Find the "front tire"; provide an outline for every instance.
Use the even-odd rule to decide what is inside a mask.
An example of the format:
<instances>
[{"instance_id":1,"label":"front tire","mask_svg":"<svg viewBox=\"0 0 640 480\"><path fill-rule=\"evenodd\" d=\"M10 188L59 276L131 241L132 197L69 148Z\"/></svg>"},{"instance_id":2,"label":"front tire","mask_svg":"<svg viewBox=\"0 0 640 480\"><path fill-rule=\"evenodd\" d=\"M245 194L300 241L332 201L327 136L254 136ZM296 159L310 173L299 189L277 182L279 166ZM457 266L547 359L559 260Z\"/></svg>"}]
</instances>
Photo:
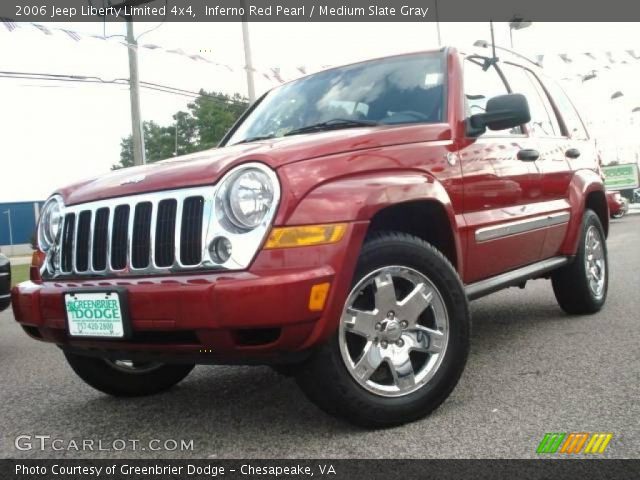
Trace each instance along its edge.
<instances>
[{"instance_id":1,"label":"front tire","mask_svg":"<svg viewBox=\"0 0 640 480\"><path fill-rule=\"evenodd\" d=\"M116 361L104 358L79 355L65 351L65 356L69 364L74 371L85 383L102 392L116 397L131 397L152 395L169 389L185 378L196 365L190 364L163 364L147 362Z\"/></svg>"},{"instance_id":2,"label":"front tire","mask_svg":"<svg viewBox=\"0 0 640 480\"><path fill-rule=\"evenodd\" d=\"M580 315L596 313L602 308L606 300L608 289L609 268L606 241L603 227L596 213L587 209L584 214L577 254L574 261L553 273L552 278L553 290L559 305L566 313Z\"/></svg>"},{"instance_id":3,"label":"front tire","mask_svg":"<svg viewBox=\"0 0 640 480\"><path fill-rule=\"evenodd\" d=\"M306 395L324 411L365 427L386 427L406 423L423 417L438 407L449 395L457 383L465 365L469 347L470 321L467 299L460 279L448 260L434 247L418 238L402 233L377 233L365 242L356 269L352 290L344 307L338 331L301 366L296 380Z\"/></svg>"}]
</instances>

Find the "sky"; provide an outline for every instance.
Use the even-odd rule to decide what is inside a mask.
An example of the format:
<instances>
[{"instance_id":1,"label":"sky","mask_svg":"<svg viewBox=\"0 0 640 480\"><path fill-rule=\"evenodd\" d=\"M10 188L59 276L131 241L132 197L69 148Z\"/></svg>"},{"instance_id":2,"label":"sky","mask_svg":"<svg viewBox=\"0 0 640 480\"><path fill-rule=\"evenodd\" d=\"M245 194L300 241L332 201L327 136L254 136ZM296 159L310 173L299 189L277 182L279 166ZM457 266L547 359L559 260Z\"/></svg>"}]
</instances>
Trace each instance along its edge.
<instances>
[{"instance_id":1,"label":"sky","mask_svg":"<svg viewBox=\"0 0 640 480\"><path fill-rule=\"evenodd\" d=\"M0 202L46 199L57 187L105 173L119 160L120 142L131 130L128 86L124 85L50 82L38 80L0 78L0 129L3 141L0 170ZM515 48L527 55L545 54L545 64L558 77L573 78L565 82L587 112L605 147L627 145L637 153L637 122L630 125L629 111L640 104L640 89L636 86L640 72L640 60L602 73L597 79L584 83L577 80L576 73L587 73L591 66L582 52L640 50L639 24L535 23L527 29L513 32ZM287 79L300 74L295 67L304 66L311 70L384 55L437 48L437 35L434 23L251 23L249 27L255 68L260 72L279 66ZM139 49L140 79L192 91L201 89L247 94L240 23L177 23L149 24L141 23L134 25L140 44L155 44L167 49L179 49L231 67L235 71L157 50ZM96 23L48 23L47 28L63 28L79 32L82 38L77 42L59 30L48 36L28 23L10 32L0 24L0 71L47 73L95 76L107 80L128 78L127 48L120 43L124 25ZM169 125L176 110L185 110L190 97L143 89L141 94L142 118ZM477 40L490 38L488 23L441 23L442 44L465 47ZM497 44L509 46L509 29L507 24L495 24ZM256 75L258 94L278 84ZM576 59L570 66L559 59L557 53L568 53ZM621 99L612 102L609 97L616 89L625 92ZM106 41L87 36L114 36Z\"/></svg>"}]
</instances>

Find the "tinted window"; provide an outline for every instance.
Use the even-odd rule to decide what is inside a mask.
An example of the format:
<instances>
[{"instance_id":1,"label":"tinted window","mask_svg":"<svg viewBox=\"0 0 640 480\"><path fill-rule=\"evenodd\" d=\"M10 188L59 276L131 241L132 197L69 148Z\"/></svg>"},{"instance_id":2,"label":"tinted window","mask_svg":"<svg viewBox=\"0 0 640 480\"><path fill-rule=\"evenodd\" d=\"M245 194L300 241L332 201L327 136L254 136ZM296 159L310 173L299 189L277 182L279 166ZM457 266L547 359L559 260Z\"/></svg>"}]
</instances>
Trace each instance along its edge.
<instances>
[{"instance_id":1,"label":"tinted window","mask_svg":"<svg viewBox=\"0 0 640 480\"><path fill-rule=\"evenodd\" d=\"M366 62L324 71L281 86L268 93L236 130L227 143L232 144L255 137L280 137L293 130L332 120L363 120L379 122L385 124L434 123L444 121L444 62L442 53L402 56Z\"/></svg>"},{"instance_id":2,"label":"tinted window","mask_svg":"<svg viewBox=\"0 0 640 480\"><path fill-rule=\"evenodd\" d=\"M554 81L547 78L545 80L545 85L547 88L558 109L566 128L568 135L572 138L584 140L588 139L588 135L582 122L572 102L562 88Z\"/></svg>"},{"instance_id":3,"label":"tinted window","mask_svg":"<svg viewBox=\"0 0 640 480\"><path fill-rule=\"evenodd\" d=\"M488 100L495 96L508 94L509 93L506 85L497 70L492 66L485 71L483 68L484 59L470 57L465 60L464 65L464 88L466 116L485 112ZM483 135L492 136L508 134L521 134L521 129L517 126L516 128L499 131L493 131L489 130Z\"/></svg>"},{"instance_id":4,"label":"tinted window","mask_svg":"<svg viewBox=\"0 0 640 480\"><path fill-rule=\"evenodd\" d=\"M536 84L537 80L533 78L530 72L523 68L509 64L501 64L500 67L503 71L511 88L512 93L519 93L524 95L527 99L529 106L531 116L531 120L528 127L532 135L540 137L545 137L561 136L560 128L552 108L545 93Z\"/></svg>"}]
</instances>

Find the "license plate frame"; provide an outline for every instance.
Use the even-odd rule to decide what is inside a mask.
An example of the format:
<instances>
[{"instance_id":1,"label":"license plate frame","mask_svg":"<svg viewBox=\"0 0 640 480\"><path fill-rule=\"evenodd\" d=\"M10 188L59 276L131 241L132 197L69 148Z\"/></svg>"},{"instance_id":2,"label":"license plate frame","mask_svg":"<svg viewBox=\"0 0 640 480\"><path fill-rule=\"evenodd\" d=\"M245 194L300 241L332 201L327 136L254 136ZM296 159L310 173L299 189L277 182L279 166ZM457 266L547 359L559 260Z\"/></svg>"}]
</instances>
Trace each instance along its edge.
<instances>
[{"instance_id":1,"label":"license plate frame","mask_svg":"<svg viewBox=\"0 0 640 480\"><path fill-rule=\"evenodd\" d=\"M128 304L128 298L126 289L119 287L108 287L106 288L87 289L83 288L71 289L66 289L62 295L62 299L65 316L67 334L68 338L75 340L90 339L94 340L115 341L127 340L131 338L132 332ZM70 319L67 301L68 296L76 296L85 294L94 295L105 295L105 299L113 299L114 294L118 301L121 320L122 335L105 335L81 334L75 333L75 329L71 328L74 320Z\"/></svg>"}]
</instances>

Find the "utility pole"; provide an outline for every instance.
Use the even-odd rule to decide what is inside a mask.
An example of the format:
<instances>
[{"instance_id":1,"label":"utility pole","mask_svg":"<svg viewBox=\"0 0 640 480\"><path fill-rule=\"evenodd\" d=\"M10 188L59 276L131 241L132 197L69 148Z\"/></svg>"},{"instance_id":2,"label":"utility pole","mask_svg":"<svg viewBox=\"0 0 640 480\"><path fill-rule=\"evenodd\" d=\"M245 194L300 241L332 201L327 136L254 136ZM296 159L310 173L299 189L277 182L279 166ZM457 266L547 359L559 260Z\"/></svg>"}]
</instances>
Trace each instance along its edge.
<instances>
[{"instance_id":1,"label":"utility pole","mask_svg":"<svg viewBox=\"0 0 640 480\"><path fill-rule=\"evenodd\" d=\"M133 149L134 165L142 165L146 163L145 158L145 151L144 138L140 107L140 92L138 66L138 57L137 42L133 30L133 21L131 17L126 18L127 36L127 44L129 64L129 75L130 95L131 113L132 131Z\"/></svg>"},{"instance_id":2,"label":"utility pole","mask_svg":"<svg viewBox=\"0 0 640 480\"><path fill-rule=\"evenodd\" d=\"M438 0L435 0L435 19L436 23L437 35L438 46L441 47L442 45L441 33L439 17Z\"/></svg>"},{"instance_id":3,"label":"utility pole","mask_svg":"<svg viewBox=\"0 0 640 480\"><path fill-rule=\"evenodd\" d=\"M251 104L256 100L254 78L254 72L251 52L251 48L247 16L247 12L245 0L240 0L240 4L243 11L242 29L244 49L245 59L245 66L247 81L248 97Z\"/></svg>"}]
</instances>

